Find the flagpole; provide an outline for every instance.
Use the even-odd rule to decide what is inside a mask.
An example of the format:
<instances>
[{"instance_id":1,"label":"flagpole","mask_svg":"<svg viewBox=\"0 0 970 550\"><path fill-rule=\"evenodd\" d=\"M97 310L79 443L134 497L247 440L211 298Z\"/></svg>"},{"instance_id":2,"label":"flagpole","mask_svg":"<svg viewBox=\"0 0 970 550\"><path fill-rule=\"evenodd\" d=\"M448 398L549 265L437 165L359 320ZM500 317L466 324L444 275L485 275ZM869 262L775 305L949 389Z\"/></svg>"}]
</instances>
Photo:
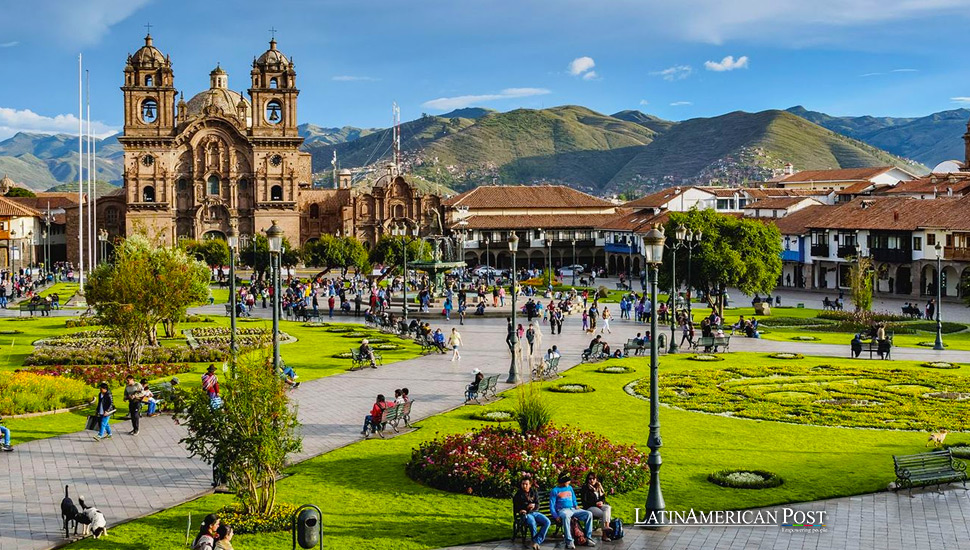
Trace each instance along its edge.
<instances>
[{"instance_id":1,"label":"flagpole","mask_svg":"<svg viewBox=\"0 0 970 550\"><path fill-rule=\"evenodd\" d=\"M86 75L86 92L87 122L88 163L87 184L87 207L88 211L87 220L87 234L88 268L89 272L94 268L94 264L92 225L91 204L92 198L91 190L94 176L93 171L93 150L94 146L92 132L90 108L90 75L89 71L85 71Z\"/></svg>"},{"instance_id":2,"label":"flagpole","mask_svg":"<svg viewBox=\"0 0 970 550\"><path fill-rule=\"evenodd\" d=\"M83 146L84 142L83 119L83 77L82 54L79 54L78 66L79 72L78 89L79 111L78 115L79 127L79 140L78 149L79 153L78 172L78 208L79 212L78 237L78 277L80 288L80 293L83 294L84 276L84 234L83 189L84 155Z\"/></svg>"}]
</instances>

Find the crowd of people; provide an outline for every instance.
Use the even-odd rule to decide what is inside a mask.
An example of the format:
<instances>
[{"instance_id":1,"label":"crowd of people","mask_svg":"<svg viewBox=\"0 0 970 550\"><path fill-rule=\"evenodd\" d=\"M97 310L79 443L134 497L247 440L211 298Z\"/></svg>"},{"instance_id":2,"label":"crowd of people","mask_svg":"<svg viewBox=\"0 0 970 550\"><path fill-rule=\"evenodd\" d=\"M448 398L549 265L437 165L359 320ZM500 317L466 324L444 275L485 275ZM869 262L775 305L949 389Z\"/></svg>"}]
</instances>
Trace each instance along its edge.
<instances>
[{"instance_id":1,"label":"crowd of people","mask_svg":"<svg viewBox=\"0 0 970 550\"><path fill-rule=\"evenodd\" d=\"M579 544L590 547L597 546L593 540L594 520L601 521L601 541L610 542L619 530L611 515L611 507L607 501L607 493L595 472L588 471L578 497L572 485L572 475L568 472L563 472L558 476L556 485L549 489L548 514L541 508L538 483L528 472L521 477L518 489L512 499L513 512L529 532L529 539L525 544L534 550L538 550L545 540L553 523L561 526L565 541L565 548L570 549ZM574 529L573 522L578 522Z\"/></svg>"}]
</instances>

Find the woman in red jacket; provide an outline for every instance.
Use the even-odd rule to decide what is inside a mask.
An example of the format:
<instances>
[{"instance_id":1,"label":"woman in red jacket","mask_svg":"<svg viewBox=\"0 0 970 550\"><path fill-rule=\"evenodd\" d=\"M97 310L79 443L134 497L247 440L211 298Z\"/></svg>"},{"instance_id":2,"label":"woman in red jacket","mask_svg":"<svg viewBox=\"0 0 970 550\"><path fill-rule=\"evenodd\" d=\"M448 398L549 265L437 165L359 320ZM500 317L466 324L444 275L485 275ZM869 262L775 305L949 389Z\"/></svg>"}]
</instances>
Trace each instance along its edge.
<instances>
[{"instance_id":1,"label":"woman in red jacket","mask_svg":"<svg viewBox=\"0 0 970 550\"><path fill-rule=\"evenodd\" d=\"M377 426L381 423L384 410L390 407L394 407L396 403L387 401L386 402L384 394L378 394L374 406L373 406L370 414L365 417L364 423L361 434L366 437L367 435L368 429L369 427L372 433L376 433Z\"/></svg>"}]
</instances>

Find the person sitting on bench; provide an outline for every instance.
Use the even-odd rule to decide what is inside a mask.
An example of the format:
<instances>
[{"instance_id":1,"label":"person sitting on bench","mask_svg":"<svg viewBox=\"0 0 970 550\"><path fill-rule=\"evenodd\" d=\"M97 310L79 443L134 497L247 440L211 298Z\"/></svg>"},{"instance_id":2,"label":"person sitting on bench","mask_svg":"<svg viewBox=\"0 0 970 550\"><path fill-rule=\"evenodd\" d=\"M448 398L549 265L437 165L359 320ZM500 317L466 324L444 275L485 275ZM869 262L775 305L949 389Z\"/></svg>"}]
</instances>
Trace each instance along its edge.
<instances>
[{"instance_id":1,"label":"person sitting on bench","mask_svg":"<svg viewBox=\"0 0 970 550\"><path fill-rule=\"evenodd\" d=\"M443 333L440 328L434 330L434 332L432 336L432 340L439 352L443 354L446 353L446 349L445 338Z\"/></svg>"},{"instance_id":2,"label":"person sitting on bench","mask_svg":"<svg viewBox=\"0 0 970 550\"><path fill-rule=\"evenodd\" d=\"M856 333L850 343L851 351L854 358L859 358L863 347L861 335L858 333Z\"/></svg>"},{"instance_id":3,"label":"person sitting on bench","mask_svg":"<svg viewBox=\"0 0 970 550\"><path fill-rule=\"evenodd\" d=\"M548 517L539 510L539 500L537 488L533 486L531 477L523 477L520 482L520 487L513 497L513 511L529 529L532 542L532 550L538 550L544 541L551 523Z\"/></svg>"},{"instance_id":4,"label":"person sitting on bench","mask_svg":"<svg viewBox=\"0 0 970 550\"><path fill-rule=\"evenodd\" d=\"M293 368L285 364L281 358L282 368L283 366L281 373L283 377L285 383L294 389L299 387L301 383L296 381L298 377Z\"/></svg>"},{"instance_id":5,"label":"person sitting on bench","mask_svg":"<svg viewBox=\"0 0 970 550\"><path fill-rule=\"evenodd\" d=\"M372 408L370 414L365 416L364 424L362 430L361 435L366 436L369 428L372 433L376 433L378 427L381 423L383 416L383 412L388 408L396 406L394 402L386 401L384 394L378 394L376 398L375 403Z\"/></svg>"},{"instance_id":6,"label":"person sitting on bench","mask_svg":"<svg viewBox=\"0 0 970 550\"><path fill-rule=\"evenodd\" d=\"M477 395L480 389L480 384L484 379L484 375L480 369L476 368L472 372L475 378L466 388L466 402L473 400Z\"/></svg>"},{"instance_id":7,"label":"person sitting on bench","mask_svg":"<svg viewBox=\"0 0 970 550\"><path fill-rule=\"evenodd\" d=\"M157 404L158 402L153 393L149 388L147 379L144 378L139 381L143 389L142 394L142 402L148 404L147 413L147 417L153 417L158 415L157 408Z\"/></svg>"},{"instance_id":8,"label":"person sitting on bench","mask_svg":"<svg viewBox=\"0 0 970 550\"><path fill-rule=\"evenodd\" d=\"M362 359L369 360L371 368L377 368L374 354L373 350L370 346L368 341L365 337L361 342L359 349L360 354Z\"/></svg>"},{"instance_id":9,"label":"person sitting on bench","mask_svg":"<svg viewBox=\"0 0 970 550\"><path fill-rule=\"evenodd\" d=\"M0 417L0 450L7 452L13 451L13 448L10 444L11 432L7 427L3 425L3 421Z\"/></svg>"},{"instance_id":10,"label":"person sitting on bench","mask_svg":"<svg viewBox=\"0 0 970 550\"><path fill-rule=\"evenodd\" d=\"M595 546L592 540L593 515L587 510L579 509L574 489L570 486L571 478L570 473L562 472L557 480L557 485L550 491L550 509L553 519L558 523L562 523L567 549L575 548L570 522L573 518L584 524L587 546Z\"/></svg>"}]
</instances>

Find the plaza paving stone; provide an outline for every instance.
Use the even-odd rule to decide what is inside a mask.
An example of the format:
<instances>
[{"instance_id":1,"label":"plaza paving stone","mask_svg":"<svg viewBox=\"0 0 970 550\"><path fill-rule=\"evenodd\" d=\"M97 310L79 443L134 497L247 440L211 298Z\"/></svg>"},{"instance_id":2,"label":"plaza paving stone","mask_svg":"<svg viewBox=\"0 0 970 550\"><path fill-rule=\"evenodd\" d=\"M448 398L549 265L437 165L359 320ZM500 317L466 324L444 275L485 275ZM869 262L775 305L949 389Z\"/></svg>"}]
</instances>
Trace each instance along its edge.
<instances>
[{"instance_id":1,"label":"plaza paving stone","mask_svg":"<svg viewBox=\"0 0 970 550\"><path fill-rule=\"evenodd\" d=\"M186 433L167 416L142 420L141 435L128 436L129 422L113 424L114 438L95 443L88 431L17 445L15 453L3 453L4 468L0 472L0 550L51 548L64 542L58 506L66 483L75 499L81 494L104 512L110 526L168 508L210 491L211 470L207 465L188 456L178 441ZM506 373L509 363L502 320L470 320L460 329L465 343L461 362L450 362L450 355L431 355L373 369L366 369L307 382L292 393L303 425L304 449L293 461L303 460L359 440L362 420L378 393L391 394L395 388L408 386L415 401L412 417L417 420L461 406L463 390L474 367L489 373ZM830 533L815 538L802 534L783 534L763 529L675 529L665 533L641 531L631 527L626 540L610 547L622 548L882 548L970 548L965 518L970 517L966 491L945 491L944 495L920 492L914 499L885 492L829 501L824 505L833 514ZM731 351L795 351L820 355L847 356L848 347L734 338ZM589 337L581 332L578 319L568 319L562 335L551 336L544 325L542 349L556 343L563 350L563 367L574 366ZM944 359L970 363L970 352L896 348L895 359ZM617 345L646 327L617 319L607 339ZM209 315L224 315L224 307L218 304L197 309ZM461 548L506 548L506 543L465 546ZM433 323L448 330L458 322ZM258 316L265 316L268 310L255 309Z\"/></svg>"}]
</instances>

